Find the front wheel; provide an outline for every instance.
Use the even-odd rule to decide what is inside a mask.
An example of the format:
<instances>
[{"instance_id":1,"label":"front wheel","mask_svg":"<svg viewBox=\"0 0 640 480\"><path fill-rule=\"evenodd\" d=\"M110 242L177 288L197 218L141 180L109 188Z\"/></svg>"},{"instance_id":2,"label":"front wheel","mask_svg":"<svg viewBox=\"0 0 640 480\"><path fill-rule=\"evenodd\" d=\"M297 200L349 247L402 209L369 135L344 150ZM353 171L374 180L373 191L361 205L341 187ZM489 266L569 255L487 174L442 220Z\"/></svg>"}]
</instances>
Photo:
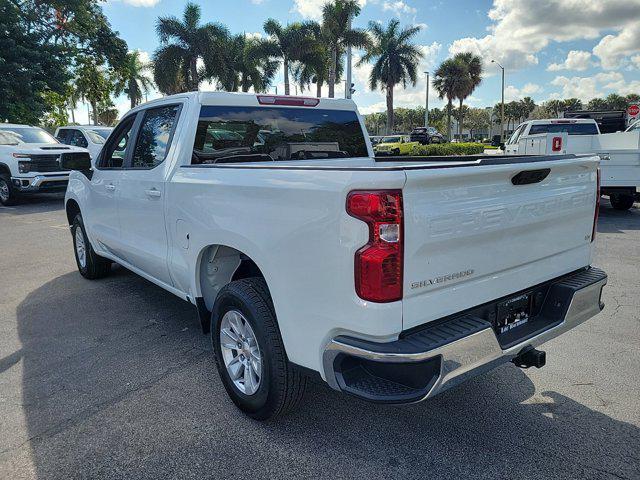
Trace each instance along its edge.
<instances>
[{"instance_id":1,"label":"front wheel","mask_svg":"<svg viewBox=\"0 0 640 480\"><path fill-rule=\"evenodd\" d=\"M634 201L634 196L627 194L611 194L610 197L610 202L614 209L619 210L628 210L633 207Z\"/></svg>"},{"instance_id":2,"label":"front wheel","mask_svg":"<svg viewBox=\"0 0 640 480\"><path fill-rule=\"evenodd\" d=\"M71 232L73 240L75 257L77 266L80 273L83 277L91 280L101 278L105 276L110 272L112 262L109 260L96 254L92 247L86 234L81 214L77 214L71 227Z\"/></svg>"},{"instance_id":3,"label":"front wheel","mask_svg":"<svg viewBox=\"0 0 640 480\"><path fill-rule=\"evenodd\" d=\"M12 186L10 176L6 174L0 174L0 204L7 206L15 205L19 200L19 195Z\"/></svg>"},{"instance_id":4,"label":"front wheel","mask_svg":"<svg viewBox=\"0 0 640 480\"><path fill-rule=\"evenodd\" d=\"M278 328L272 302L265 281L256 277L231 282L220 291L216 299L212 314L212 341L217 369L225 389L236 406L249 416L257 420L268 420L283 414L295 407L302 397L306 386L306 379L301 373L294 369L288 360Z\"/></svg>"},{"instance_id":5,"label":"front wheel","mask_svg":"<svg viewBox=\"0 0 640 480\"><path fill-rule=\"evenodd\" d=\"M400 149L394 149L393 151L393 155L396 156L400 156Z\"/></svg>"}]
</instances>

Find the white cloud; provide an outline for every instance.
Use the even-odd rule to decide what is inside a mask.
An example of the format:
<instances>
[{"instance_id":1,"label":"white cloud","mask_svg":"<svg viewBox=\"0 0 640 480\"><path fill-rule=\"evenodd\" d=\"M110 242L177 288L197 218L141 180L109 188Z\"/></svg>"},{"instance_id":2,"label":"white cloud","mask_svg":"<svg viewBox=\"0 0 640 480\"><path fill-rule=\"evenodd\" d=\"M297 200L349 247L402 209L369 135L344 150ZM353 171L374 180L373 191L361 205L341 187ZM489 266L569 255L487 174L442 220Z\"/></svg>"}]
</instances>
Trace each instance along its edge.
<instances>
[{"instance_id":1,"label":"white cloud","mask_svg":"<svg viewBox=\"0 0 640 480\"><path fill-rule=\"evenodd\" d=\"M574 97L586 101L590 100L596 97L601 97L605 96L609 93L615 93L623 95L640 92L640 80L627 81L621 72L602 72L593 76L587 77L573 76L575 77L557 76L550 84L561 87L561 91L552 94L550 98L570 98Z\"/></svg>"},{"instance_id":2,"label":"white cloud","mask_svg":"<svg viewBox=\"0 0 640 480\"><path fill-rule=\"evenodd\" d=\"M547 68L548 71L572 70L579 71L583 71L592 66L592 61L591 63L592 56L589 51L572 50L568 52L567 57L562 63L552 63Z\"/></svg>"},{"instance_id":3,"label":"white cloud","mask_svg":"<svg viewBox=\"0 0 640 480\"><path fill-rule=\"evenodd\" d=\"M608 69L615 69L626 64L631 60L636 64L635 60L628 58L632 55L640 52L640 14L637 14L635 22L631 22L623 28L618 34L614 35L609 34L602 38L598 44L593 49L593 53L600 58L602 67ZM640 3L637 8L640 13Z\"/></svg>"},{"instance_id":4,"label":"white cloud","mask_svg":"<svg viewBox=\"0 0 640 480\"><path fill-rule=\"evenodd\" d=\"M449 49L451 55L463 51L471 51L482 56L487 63L490 59L495 59L509 69L516 69L539 63L537 54L552 42L563 42L582 39L596 39L607 30L622 31L619 35L606 41L598 50L594 49L594 53L604 63L632 47L632 37L640 34L640 0L618 0L598 1L572 0L546 0L533 3L529 0L493 0L493 5L488 14L492 23L486 36L462 38L453 42ZM640 41L635 41L635 46L640 45ZM628 35L631 31L635 35Z\"/></svg>"},{"instance_id":5,"label":"white cloud","mask_svg":"<svg viewBox=\"0 0 640 480\"><path fill-rule=\"evenodd\" d=\"M294 0L294 4L291 11L299 14L303 17L317 20L322 17L322 8L325 3L327 3L327 0ZM357 0L361 7L364 7L367 1L368 0Z\"/></svg>"},{"instance_id":6,"label":"white cloud","mask_svg":"<svg viewBox=\"0 0 640 480\"><path fill-rule=\"evenodd\" d=\"M390 11L394 12L398 14L403 14L414 15L417 13L417 9L408 5L402 0L397 0L393 1L385 0L382 5L383 11Z\"/></svg>"},{"instance_id":7,"label":"white cloud","mask_svg":"<svg viewBox=\"0 0 640 480\"><path fill-rule=\"evenodd\" d=\"M263 0L251 0L251 3L258 5L262 4L265 1Z\"/></svg>"},{"instance_id":8,"label":"white cloud","mask_svg":"<svg viewBox=\"0 0 640 480\"><path fill-rule=\"evenodd\" d=\"M543 91L543 89L540 85L533 83L526 83L522 88L518 88L512 85L507 86L505 89L505 101L510 102L508 101L519 100L525 97L534 95Z\"/></svg>"}]
</instances>

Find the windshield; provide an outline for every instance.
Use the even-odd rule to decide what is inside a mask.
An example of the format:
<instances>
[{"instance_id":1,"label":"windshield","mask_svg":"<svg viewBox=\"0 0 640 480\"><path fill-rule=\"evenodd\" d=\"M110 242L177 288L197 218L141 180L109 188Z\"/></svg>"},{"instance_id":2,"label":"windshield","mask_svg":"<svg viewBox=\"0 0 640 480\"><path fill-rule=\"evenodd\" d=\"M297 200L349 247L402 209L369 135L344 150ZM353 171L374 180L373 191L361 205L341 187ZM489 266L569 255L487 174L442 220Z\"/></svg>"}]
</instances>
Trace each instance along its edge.
<instances>
[{"instance_id":1,"label":"windshield","mask_svg":"<svg viewBox=\"0 0 640 480\"><path fill-rule=\"evenodd\" d=\"M34 127L0 127L0 132L4 134L0 138L0 144L14 144L47 143L59 143L55 138L43 129Z\"/></svg>"},{"instance_id":2,"label":"windshield","mask_svg":"<svg viewBox=\"0 0 640 480\"><path fill-rule=\"evenodd\" d=\"M106 136L103 136L99 131L91 130L86 130L86 134L88 138L92 141L92 143L100 144L104 144L109 132L106 133Z\"/></svg>"},{"instance_id":3,"label":"windshield","mask_svg":"<svg viewBox=\"0 0 640 480\"><path fill-rule=\"evenodd\" d=\"M224 162L325 159L368 156L365 140L356 112L305 108L202 106L194 146L192 163L196 164Z\"/></svg>"},{"instance_id":4,"label":"windshield","mask_svg":"<svg viewBox=\"0 0 640 480\"><path fill-rule=\"evenodd\" d=\"M110 134L112 130L113 129L97 128L96 129L92 129L88 130L87 131L91 133L96 134L102 138L104 140L106 140ZM95 142L98 143L100 142Z\"/></svg>"},{"instance_id":5,"label":"windshield","mask_svg":"<svg viewBox=\"0 0 640 480\"><path fill-rule=\"evenodd\" d=\"M529 132L529 135L548 133L559 133L566 132L570 135L597 135L598 133L597 125L594 123L554 123L552 124L544 124L532 125Z\"/></svg>"},{"instance_id":6,"label":"windshield","mask_svg":"<svg viewBox=\"0 0 640 480\"><path fill-rule=\"evenodd\" d=\"M401 142L401 137L385 137L382 142L385 143L397 143Z\"/></svg>"},{"instance_id":7,"label":"windshield","mask_svg":"<svg viewBox=\"0 0 640 480\"><path fill-rule=\"evenodd\" d=\"M630 126L626 131L629 132L633 131L640 130L640 121L638 121Z\"/></svg>"}]
</instances>

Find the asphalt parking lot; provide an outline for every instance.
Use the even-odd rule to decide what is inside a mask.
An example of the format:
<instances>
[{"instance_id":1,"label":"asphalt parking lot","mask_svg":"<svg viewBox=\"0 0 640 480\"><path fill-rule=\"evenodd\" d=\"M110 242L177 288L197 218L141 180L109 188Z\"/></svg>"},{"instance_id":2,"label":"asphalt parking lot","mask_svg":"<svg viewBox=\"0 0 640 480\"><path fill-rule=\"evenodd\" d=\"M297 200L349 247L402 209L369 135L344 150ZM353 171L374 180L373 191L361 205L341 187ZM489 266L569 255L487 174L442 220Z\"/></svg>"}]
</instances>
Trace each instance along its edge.
<instances>
[{"instance_id":1,"label":"asphalt parking lot","mask_svg":"<svg viewBox=\"0 0 640 480\"><path fill-rule=\"evenodd\" d=\"M0 479L34 478L430 478L640 478L640 208L617 213L603 200L595 263L609 273L605 311L573 331L546 344L547 367L524 371L508 364L424 403L402 407L374 406L337 393L322 385L311 385L300 410L276 423L260 424L241 415L229 401L215 371L208 338L201 334L193 307L135 275L118 267L108 279L92 282L82 279L76 271L61 195L36 197L25 204L0 211Z\"/></svg>"}]
</instances>

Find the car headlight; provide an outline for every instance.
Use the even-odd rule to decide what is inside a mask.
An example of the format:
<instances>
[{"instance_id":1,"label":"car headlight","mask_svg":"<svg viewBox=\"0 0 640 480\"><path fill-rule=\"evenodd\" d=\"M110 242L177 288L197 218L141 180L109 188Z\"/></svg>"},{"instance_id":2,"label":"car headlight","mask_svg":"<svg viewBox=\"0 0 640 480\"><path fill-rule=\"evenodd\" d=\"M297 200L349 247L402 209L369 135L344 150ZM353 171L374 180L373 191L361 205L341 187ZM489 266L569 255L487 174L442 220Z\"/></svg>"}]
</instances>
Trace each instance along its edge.
<instances>
[{"instance_id":1,"label":"car headlight","mask_svg":"<svg viewBox=\"0 0 640 480\"><path fill-rule=\"evenodd\" d=\"M18 169L19 173L28 173L30 172L31 162L29 161L19 161L18 164Z\"/></svg>"}]
</instances>

